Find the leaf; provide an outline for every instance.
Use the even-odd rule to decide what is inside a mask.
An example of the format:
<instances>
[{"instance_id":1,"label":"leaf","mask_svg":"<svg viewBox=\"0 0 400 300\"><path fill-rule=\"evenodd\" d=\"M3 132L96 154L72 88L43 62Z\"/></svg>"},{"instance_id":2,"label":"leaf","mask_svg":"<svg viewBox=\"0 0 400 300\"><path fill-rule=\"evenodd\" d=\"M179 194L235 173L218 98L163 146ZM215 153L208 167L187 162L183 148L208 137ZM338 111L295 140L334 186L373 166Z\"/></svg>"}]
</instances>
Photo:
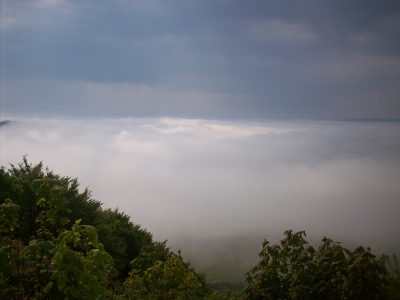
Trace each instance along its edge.
<instances>
[{"instance_id":1,"label":"leaf","mask_svg":"<svg viewBox=\"0 0 400 300\"><path fill-rule=\"evenodd\" d=\"M98 247L98 236L95 228L91 226L87 226L86 228L86 232L88 236L89 244L93 245L94 247Z\"/></svg>"},{"instance_id":2,"label":"leaf","mask_svg":"<svg viewBox=\"0 0 400 300\"><path fill-rule=\"evenodd\" d=\"M44 293L48 293L48 291L52 288L52 284L54 283L50 282L44 287Z\"/></svg>"},{"instance_id":3,"label":"leaf","mask_svg":"<svg viewBox=\"0 0 400 300\"><path fill-rule=\"evenodd\" d=\"M36 191L45 184L45 180L43 179L36 179L34 180L33 180L31 184L30 185L30 186L32 190L32 191Z\"/></svg>"},{"instance_id":4,"label":"leaf","mask_svg":"<svg viewBox=\"0 0 400 300\"><path fill-rule=\"evenodd\" d=\"M58 278L57 282L59 291L63 291L66 286L66 282L65 278L61 277L58 277Z\"/></svg>"},{"instance_id":5,"label":"leaf","mask_svg":"<svg viewBox=\"0 0 400 300\"><path fill-rule=\"evenodd\" d=\"M60 221L61 225L65 225L70 222L69 218L65 217L62 217Z\"/></svg>"},{"instance_id":6,"label":"leaf","mask_svg":"<svg viewBox=\"0 0 400 300\"><path fill-rule=\"evenodd\" d=\"M63 187L58 186L54 186L50 191L50 194L49 194L51 198L57 198L61 196L63 194L65 190Z\"/></svg>"},{"instance_id":7,"label":"leaf","mask_svg":"<svg viewBox=\"0 0 400 300\"><path fill-rule=\"evenodd\" d=\"M39 198L36 202L37 205L41 206L45 204L46 200L44 197L40 197L42 198Z\"/></svg>"}]
</instances>

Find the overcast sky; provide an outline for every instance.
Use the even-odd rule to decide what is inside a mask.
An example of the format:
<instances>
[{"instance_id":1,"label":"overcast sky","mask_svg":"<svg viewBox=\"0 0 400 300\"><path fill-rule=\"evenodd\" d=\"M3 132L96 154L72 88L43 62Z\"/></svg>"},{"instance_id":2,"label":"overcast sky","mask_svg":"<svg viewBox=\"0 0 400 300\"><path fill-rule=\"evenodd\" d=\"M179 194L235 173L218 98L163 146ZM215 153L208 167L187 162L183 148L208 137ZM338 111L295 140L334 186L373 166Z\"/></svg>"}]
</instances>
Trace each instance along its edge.
<instances>
[{"instance_id":1,"label":"overcast sky","mask_svg":"<svg viewBox=\"0 0 400 300\"><path fill-rule=\"evenodd\" d=\"M41 161L57 173L75 178L107 207L117 207L131 216L131 220L149 230L157 240L169 239L171 246L203 264L214 255L219 258L209 263L229 261L224 268L232 267L231 260L248 262L235 264L242 275L254 260L264 237L278 243L285 229L306 230L311 241L319 241L324 235L340 241L351 248L359 245L370 246L378 253L400 253L400 121L400 1L205 1L63 1L59 0L17 1L1 0L1 103L0 120L12 120L0 128L0 161L2 166L20 163L24 154L34 164Z\"/></svg>"},{"instance_id":2,"label":"overcast sky","mask_svg":"<svg viewBox=\"0 0 400 300\"><path fill-rule=\"evenodd\" d=\"M2 113L50 116L162 116L208 118L272 118L351 119L355 118L400 119L400 1L169 1L64 1L60 0L20 1L1 0L1 95Z\"/></svg>"}]
</instances>

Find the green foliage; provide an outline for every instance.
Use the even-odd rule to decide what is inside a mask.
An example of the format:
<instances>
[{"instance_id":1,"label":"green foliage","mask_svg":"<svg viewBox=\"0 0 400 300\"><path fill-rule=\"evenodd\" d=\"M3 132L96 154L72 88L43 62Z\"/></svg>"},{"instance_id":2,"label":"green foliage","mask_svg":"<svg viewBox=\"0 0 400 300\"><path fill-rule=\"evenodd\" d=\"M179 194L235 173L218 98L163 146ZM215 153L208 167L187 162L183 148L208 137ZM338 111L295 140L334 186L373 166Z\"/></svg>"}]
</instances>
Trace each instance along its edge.
<instances>
[{"instance_id":1,"label":"green foliage","mask_svg":"<svg viewBox=\"0 0 400 300\"><path fill-rule=\"evenodd\" d=\"M42 179L37 179L32 182L31 188L37 196L36 205L42 208L42 210L36 219L36 223L40 224L40 228L37 230L36 234L39 239L46 240L53 240L54 238L53 233L60 232L62 231L64 226L70 222L70 221L67 215L71 213L71 210L66 208L68 201L63 195L65 190L58 181L46 177Z\"/></svg>"},{"instance_id":2,"label":"green foliage","mask_svg":"<svg viewBox=\"0 0 400 300\"><path fill-rule=\"evenodd\" d=\"M0 288L1 292L0 295L4 296L7 295L19 299L21 294L21 285L25 282L27 271L24 267L25 258L22 243L12 239L12 233L18 226L18 216L19 206L13 203L8 198L0 207ZM7 284L9 279L11 279L12 285Z\"/></svg>"},{"instance_id":3,"label":"green foliage","mask_svg":"<svg viewBox=\"0 0 400 300\"><path fill-rule=\"evenodd\" d=\"M231 299L240 299L236 293L229 292L223 296L216 292L211 292L206 287L204 280L191 268L189 263L184 262L179 251L177 255L169 251L166 260L154 260L159 256L163 257L166 253L163 251L168 249L164 247L165 243L160 243L158 249L150 253L143 252L132 264L134 268L130 273L128 278L123 285L121 295L116 299L138 299L142 300L161 299L165 300L180 299L212 299L216 300ZM149 268L145 269L142 267L150 264Z\"/></svg>"},{"instance_id":4,"label":"green foliage","mask_svg":"<svg viewBox=\"0 0 400 300\"><path fill-rule=\"evenodd\" d=\"M167 300L171 299L195 299L204 298L205 294L205 290L202 283L198 279L194 271L189 269L188 265L184 263L181 257L173 254L164 262L159 260L154 263L151 267L144 271L142 276L140 276L140 272L135 269L131 272L129 277L125 282L123 286L123 291L121 299L163 299Z\"/></svg>"},{"instance_id":5,"label":"green foliage","mask_svg":"<svg viewBox=\"0 0 400 300\"><path fill-rule=\"evenodd\" d=\"M63 231L57 238L52 261L55 265L51 278L50 286L57 284L58 290L64 294L70 299L97 299L107 291L107 281L106 270L111 267L112 257L104 250L104 246L98 241L97 233L94 227L86 225L79 225L79 220L73 225L71 230Z\"/></svg>"},{"instance_id":6,"label":"green foliage","mask_svg":"<svg viewBox=\"0 0 400 300\"><path fill-rule=\"evenodd\" d=\"M2 299L25 299L29 295L37 297L41 293L34 291L28 292L36 287L39 280L36 271L36 265L31 259L31 257L21 241L13 239L13 235L15 228L19 227L18 222L18 212L21 208L8 199L0 206L0 295Z\"/></svg>"},{"instance_id":7,"label":"green foliage","mask_svg":"<svg viewBox=\"0 0 400 300\"><path fill-rule=\"evenodd\" d=\"M171 258L173 254L170 250L170 248L166 246L167 241L162 242L155 242L150 249L143 249L138 257L130 263L131 267L136 270L142 275L144 274L144 271L150 268L158 261L166 261Z\"/></svg>"},{"instance_id":8,"label":"green foliage","mask_svg":"<svg viewBox=\"0 0 400 300\"><path fill-rule=\"evenodd\" d=\"M286 299L291 292L291 283L297 281L302 277L306 275L303 271L299 269L298 276L294 277L297 270L294 264L301 255L302 262L308 264L304 259L307 255L308 251L305 247L306 243L303 238L304 232L292 234L292 231L286 231L287 238L282 240L280 245L276 245L270 246L268 241L263 241L263 248L259 255L262 259L259 264L254 267L247 273L246 281L248 284L244 292L248 299Z\"/></svg>"},{"instance_id":9,"label":"green foliage","mask_svg":"<svg viewBox=\"0 0 400 300\"><path fill-rule=\"evenodd\" d=\"M355 249L349 256L347 260L347 277L344 283L344 288L345 294L348 299L382 299L387 297L385 287L387 284L385 277L385 269L377 259L376 261L376 256L371 253L369 248L366 250L361 246Z\"/></svg>"},{"instance_id":10,"label":"green foliage","mask_svg":"<svg viewBox=\"0 0 400 300\"><path fill-rule=\"evenodd\" d=\"M98 299L105 298L109 278L107 274L111 268L112 258L105 250L103 245L99 242L96 229L88 225L80 225L80 220L76 221L70 230L62 230L63 226L70 221L64 216L69 212L66 207L67 201L63 195L65 191L58 181L48 178L43 178L32 183L32 188L37 196L36 204L42 208L36 220L41 225L37 232L37 237L32 238L28 246L24 246L22 242L11 238L11 233L17 226L17 212L20 207L8 200L0 206L0 218L1 238L0 259L2 263L0 278L0 284L2 288L0 294L5 299L30 299L49 298L59 299L65 297L65 299ZM50 226L60 232L56 239L50 231Z\"/></svg>"},{"instance_id":11,"label":"green foliage","mask_svg":"<svg viewBox=\"0 0 400 300\"><path fill-rule=\"evenodd\" d=\"M76 179L60 176L49 170L48 168L44 169L42 163L35 165L29 164L26 157L24 155L23 162L15 166L11 164L11 168L6 172L3 167L0 170L0 204L4 202L7 198L12 199L14 203L20 206L20 214L22 217L19 223L20 227L15 232L14 236L22 241L23 243L28 244L31 237L37 235L37 230L41 227L41 223L36 221L38 216L43 210L41 206L36 205L37 197L35 192L37 187L32 189L31 183L35 180L41 180L46 178L49 184L53 179L57 184L59 189L63 190L63 198L57 201L65 201L65 210L64 217L73 220L82 219L82 224L90 225L94 225L96 222L98 211L102 207L99 201L91 199L90 191L86 189L81 193L79 191L79 185ZM54 217L54 220L58 220L63 224L54 224L47 229L55 236L63 229L68 229L69 227L66 219L62 220Z\"/></svg>"},{"instance_id":12,"label":"green foliage","mask_svg":"<svg viewBox=\"0 0 400 300\"><path fill-rule=\"evenodd\" d=\"M321 245L317 251L304 240L305 231L294 233L290 230L285 232L286 238L278 245L270 245L268 241L264 241L262 250L259 254L261 261L246 274L246 281L248 285L244 288L243 294L245 299L386 299L386 289L385 270L381 264L371 252L369 247L366 251L363 247L359 247L352 252L329 239L324 238Z\"/></svg>"},{"instance_id":13,"label":"green foliage","mask_svg":"<svg viewBox=\"0 0 400 300\"><path fill-rule=\"evenodd\" d=\"M128 279L124 282L121 293L116 299L141 299L145 300L158 299L204 299L217 300L240 299L242 298L236 293L229 291L222 295L215 291L210 291L207 287L204 277L196 272L189 263L184 261L179 250L177 255L172 252L166 246L166 241L155 243L150 252L142 251L138 257L131 264L133 269L129 274Z\"/></svg>"},{"instance_id":14,"label":"green foliage","mask_svg":"<svg viewBox=\"0 0 400 300\"><path fill-rule=\"evenodd\" d=\"M106 270L111 267L112 258L105 250L103 245L99 242L96 229L88 225L80 225L81 220L77 220L70 230L62 230L54 241L54 248L51 252L51 261L53 269L51 273L50 280L43 289L46 293L56 284L59 291L69 299L97 299L106 292L107 281ZM54 226L61 228L70 221L64 214L71 212L66 208L67 200L63 195L65 191L56 181L48 178L43 178L32 183L32 188L38 196L37 204L46 209L41 212L36 220L41 224L41 228L38 230L39 244L52 237L45 226Z\"/></svg>"},{"instance_id":15,"label":"green foliage","mask_svg":"<svg viewBox=\"0 0 400 300\"><path fill-rule=\"evenodd\" d=\"M8 172L6 172L4 167L0 167L0 203L4 203L6 199L15 199L16 197L16 192L13 188L12 178L11 177Z\"/></svg>"},{"instance_id":16,"label":"green foliage","mask_svg":"<svg viewBox=\"0 0 400 300\"><path fill-rule=\"evenodd\" d=\"M150 250L155 244L152 239L152 235L138 225L132 223L129 216L123 213L118 211L118 209L113 210L109 209L98 210L98 216L94 225L98 231L99 237L114 260L115 266L119 273L119 278L122 282L127 278L130 271L130 262L136 258L137 258L142 249Z\"/></svg>"},{"instance_id":17,"label":"green foliage","mask_svg":"<svg viewBox=\"0 0 400 300\"><path fill-rule=\"evenodd\" d=\"M18 212L20 209L20 207L12 202L10 199L6 199L4 203L0 205L0 234L7 236L12 234L11 233L18 227L19 227L18 222Z\"/></svg>"},{"instance_id":18,"label":"green foliage","mask_svg":"<svg viewBox=\"0 0 400 300\"><path fill-rule=\"evenodd\" d=\"M386 255L388 254L383 254L379 259L382 265L385 267L386 271L386 279L388 283L388 291L389 299L397 300L400 299L400 265L396 255L392 253L392 256Z\"/></svg>"}]
</instances>

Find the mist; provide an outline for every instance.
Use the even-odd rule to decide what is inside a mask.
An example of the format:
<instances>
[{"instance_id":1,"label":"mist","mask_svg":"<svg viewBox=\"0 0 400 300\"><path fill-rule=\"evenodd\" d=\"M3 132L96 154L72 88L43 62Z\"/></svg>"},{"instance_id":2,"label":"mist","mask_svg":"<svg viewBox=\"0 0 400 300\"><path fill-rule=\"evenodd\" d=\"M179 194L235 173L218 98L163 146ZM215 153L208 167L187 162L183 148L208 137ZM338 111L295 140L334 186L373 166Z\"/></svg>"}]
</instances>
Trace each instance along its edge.
<instances>
[{"instance_id":1,"label":"mist","mask_svg":"<svg viewBox=\"0 0 400 300\"><path fill-rule=\"evenodd\" d=\"M256 261L264 237L274 243L282 239L285 229L306 230L309 242L318 244L324 235L351 248L359 245L370 246L374 253L400 253L399 229L400 225L400 122L388 122L312 121L218 120L168 118L70 119L52 119L9 117L10 122L1 127L1 165L8 169L9 163L16 164L22 162L23 155L27 155L28 162L35 164L41 162L58 174L78 179L82 189L89 187L94 198L104 203L103 207L118 208L131 216L131 221L150 231L156 240L169 240L168 244L174 250L181 249L184 257L190 259L194 265L205 271L218 261L241 272Z\"/></svg>"}]
</instances>

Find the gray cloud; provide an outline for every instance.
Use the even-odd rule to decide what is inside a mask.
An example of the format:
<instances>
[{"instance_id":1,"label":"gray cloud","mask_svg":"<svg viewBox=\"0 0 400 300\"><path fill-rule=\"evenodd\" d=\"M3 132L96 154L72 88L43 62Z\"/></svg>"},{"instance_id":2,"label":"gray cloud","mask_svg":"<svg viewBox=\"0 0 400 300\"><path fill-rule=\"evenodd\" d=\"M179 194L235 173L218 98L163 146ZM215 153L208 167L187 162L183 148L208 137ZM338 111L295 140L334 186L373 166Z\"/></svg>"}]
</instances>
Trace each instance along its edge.
<instances>
[{"instance_id":1,"label":"gray cloud","mask_svg":"<svg viewBox=\"0 0 400 300\"><path fill-rule=\"evenodd\" d=\"M32 113L33 106L35 115L73 116L78 114L96 116L111 114L121 116L172 116L209 118L254 117L331 119L336 118L400 118L400 108L397 98L399 91L399 17L400 7L397 2L355 1L351 3L333 1L304 3L272 1L234 1L228 2L200 1L101 2L59 1L2 1L1 69L2 73L2 109L8 113ZM117 85L144 86L154 94L161 90L173 96L150 100L145 109L139 97L105 100L95 106L96 95L75 90L77 83L84 85L105 85L99 90L109 89L105 94L113 94ZM204 110L198 109L203 103L191 94L211 96ZM186 96L185 100L175 100L175 93ZM84 104L71 107L71 101ZM131 103L127 110L126 101Z\"/></svg>"}]
</instances>

